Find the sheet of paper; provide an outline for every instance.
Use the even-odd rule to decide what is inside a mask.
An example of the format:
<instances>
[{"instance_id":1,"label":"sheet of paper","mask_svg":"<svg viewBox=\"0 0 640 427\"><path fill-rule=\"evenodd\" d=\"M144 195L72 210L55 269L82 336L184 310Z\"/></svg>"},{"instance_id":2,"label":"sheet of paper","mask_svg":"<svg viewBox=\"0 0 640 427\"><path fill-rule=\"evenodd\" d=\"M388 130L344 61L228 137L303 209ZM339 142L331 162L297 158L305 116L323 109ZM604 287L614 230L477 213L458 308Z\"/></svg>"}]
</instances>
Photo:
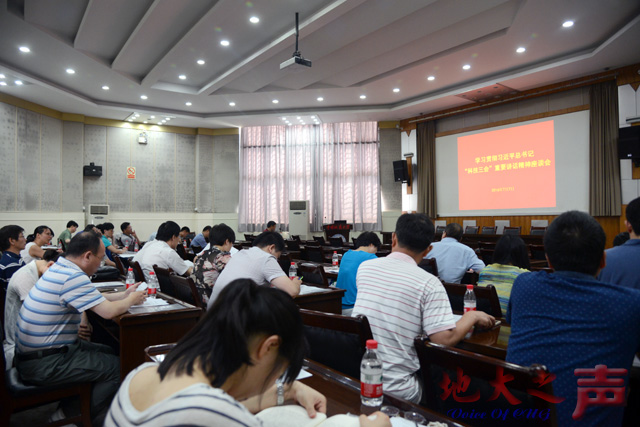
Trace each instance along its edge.
<instances>
[{"instance_id":1,"label":"sheet of paper","mask_svg":"<svg viewBox=\"0 0 640 427\"><path fill-rule=\"evenodd\" d=\"M118 255L119 257L124 258L132 258L134 257L136 253L134 252L125 252L127 253L119 254Z\"/></svg>"},{"instance_id":2,"label":"sheet of paper","mask_svg":"<svg viewBox=\"0 0 640 427\"><path fill-rule=\"evenodd\" d=\"M169 305L168 301L165 300L160 298L147 298L144 302L143 304L130 306L132 307L130 308L147 307L158 306Z\"/></svg>"},{"instance_id":3,"label":"sheet of paper","mask_svg":"<svg viewBox=\"0 0 640 427\"><path fill-rule=\"evenodd\" d=\"M99 288L111 287L115 287L124 286L124 283L119 281L111 281L107 282L99 282L93 283L94 287Z\"/></svg>"},{"instance_id":4,"label":"sheet of paper","mask_svg":"<svg viewBox=\"0 0 640 427\"><path fill-rule=\"evenodd\" d=\"M318 293L328 292L331 290L327 288L319 288L319 287L304 285L305 284L301 285L300 295L304 295Z\"/></svg>"}]
</instances>

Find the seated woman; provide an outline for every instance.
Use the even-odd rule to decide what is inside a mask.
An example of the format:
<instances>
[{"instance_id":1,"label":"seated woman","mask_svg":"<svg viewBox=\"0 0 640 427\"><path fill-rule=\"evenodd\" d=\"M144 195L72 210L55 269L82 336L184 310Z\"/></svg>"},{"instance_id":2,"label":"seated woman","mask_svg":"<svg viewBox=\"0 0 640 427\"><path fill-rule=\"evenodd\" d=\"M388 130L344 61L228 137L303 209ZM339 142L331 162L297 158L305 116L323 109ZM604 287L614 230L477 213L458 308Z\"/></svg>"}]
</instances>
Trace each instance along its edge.
<instances>
[{"instance_id":1,"label":"seated woman","mask_svg":"<svg viewBox=\"0 0 640 427\"><path fill-rule=\"evenodd\" d=\"M209 231L209 238L210 242L206 249L196 256L194 263L193 276L195 284L206 307L210 295L218 277L228 262L231 256L229 251L232 247L235 240L235 233L230 227L223 223L213 226Z\"/></svg>"},{"instance_id":2,"label":"seated woman","mask_svg":"<svg viewBox=\"0 0 640 427\"><path fill-rule=\"evenodd\" d=\"M479 286L493 285L496 289L503 315L506 315L507 308L514 280L519 274L530 271L530 264L528 250L523 240L518 235L505 234L499 240L496 245L492 259L493 263L487 266L480 272L478 283Z\"/></svg>"},{"instance_id":3,"label":"seated woman","mask_svg":"<svg viewBox=\"0 0 640 427\"><path fill-rule=\"evenodd\" d=\"M32 261L44 259L43 258L45 250L41 246L49 245L54 235L53 230L47 226L42 225L35 228L34 233L26 237L27 244L20 254L26 265Z\"/></svg>"},{"instance_id":4,"label":"seated woman","mask_svg":"<svg viewBox=\"0 0 640 427\"><path fill-rule=\"evenodd\" d=\"M145 363L130 373L123 382L113 402L105 421L105 426L126 425L174 425L183 424L209 426L258 426L262 424L252 414L290 398L306 408L310 417L315 417L317 411L326 412L326 399L319 393L295 380L301 368L306 347L299 310L289 295L277 289L261 286L248 279L239 279L230 283L221 293L211 308L197 326L188 333L165 358L161 364ZM375 421L361 415L360 422L362 426L390 426L389 418L378 412ZM284 377L284 385L275 379Z\"/></svg>"}]
</instances>

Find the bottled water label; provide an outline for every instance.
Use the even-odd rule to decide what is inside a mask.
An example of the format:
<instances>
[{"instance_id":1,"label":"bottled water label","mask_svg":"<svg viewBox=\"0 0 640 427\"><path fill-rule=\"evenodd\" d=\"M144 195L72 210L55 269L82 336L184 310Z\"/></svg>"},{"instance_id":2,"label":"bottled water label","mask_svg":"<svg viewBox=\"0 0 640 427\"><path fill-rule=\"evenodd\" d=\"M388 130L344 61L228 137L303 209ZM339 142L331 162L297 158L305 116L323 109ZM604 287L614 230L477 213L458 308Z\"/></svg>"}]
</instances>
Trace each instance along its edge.
<instances>
[{"instance_id":1,"label":"bottled water label","mask_svg":"<svg viewBox=\"0 0 640 427\"><path fill-rule=\"evenodd\" d=\"M476 304L472 304L466 303L464 305L464 313L468 312L469 311L476 311Z\"/></svg>"},{"instance_id":2,"label":"bottled water label","mask_svg":"<svg viewBox=\"0 0 640 427\"><path fill-rule=\"evenodd\" d=\"M157 292L157 289L154 287L149 287L147 290L147 292L148 296L153 297L155 297Z\"/></svg>"},{"instance_id":3,"label":"bottled water label","mask_svg":"<svg viewBox=\"0 0 640 427\"><path fill-rule=\"evenodd\" d=\"M368 398L378 398L382 396L382 372L374 374L369 374L361 373L361 396Z\"/></svg>"}]
</instances>

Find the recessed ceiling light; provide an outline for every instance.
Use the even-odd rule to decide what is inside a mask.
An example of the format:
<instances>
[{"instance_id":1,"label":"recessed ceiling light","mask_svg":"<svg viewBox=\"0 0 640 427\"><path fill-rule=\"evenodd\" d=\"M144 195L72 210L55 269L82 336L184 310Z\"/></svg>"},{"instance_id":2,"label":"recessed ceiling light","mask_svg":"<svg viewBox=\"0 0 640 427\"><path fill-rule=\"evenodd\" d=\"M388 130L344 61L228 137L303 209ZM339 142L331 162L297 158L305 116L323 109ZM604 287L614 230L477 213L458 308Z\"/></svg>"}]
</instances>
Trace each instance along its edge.
<instances>
[{"instance_id":1,"label":"recessed ceiling light","mask_svg":"<svg viewBox=\"0 0 640 427\"><path fill-rule=\"evenodd\" d=\"M24 53L28 53L31 52L29 47L24 46L20 46L22 47L19 47L19 50Z\"/></svg>"},{"instance_id":2,"label":"recessed ceiling light","mask_svg":"<svg viewBox=\"0 0 640 427\"><path fill-rule=\"evenodd\" d=\"M461 67L465 70L468 70L472 67L468 64L466 64Z\"/></svg>"},{"instance_id":3,"label":"recessed ceiling light","mask_svg":"<svg viewBox=\"0 0 640 427\"><path fill-rule=\"evenodd\" d=\"M301 116L296 116L296 119L301 120Z\"/></svg>"},{"instance_id":4,"label":"recessed ceiling light","mask_svg":"<svg viewBox=\"0 0 640 427\"><path fill-rule=\"evenodd\" d=\"M103 85L102 88L104 90L108 90L110 89L109 86L105 85Z\"/></svg>"},{"instance_id":5,"label":"recessed ceiling light","mask_svg":"<svg viewBox=\"0 0 640 427\"><path fill-rule=\"evenodd\" d=\"M8 84L6 82L2 81L1 83L0 81L0 86L5 86Z\"/></svg>"},{"instance_id":6,"label":"recessed ceiling light","mask_svg":"<svg viewBox=\"0 0 640 427\"><path fill-rule=\"evenodd\" d=\"M232 107L236 105L236 103L234 102L230 102L229 105L230 106Z\"/></svg>"},{"instance_id":7,"label":"recessed ceiling light","mask_svg":"<svg viewBox=\"0 0 640 427\"><path fill-rule=\"evenodd\" d=\"M360 95L360 99L366 99L366 95Z\"/></svg>"},{"instance_id":8,"label":"recessed ceiling light","mask_svg":"<svg viewBox=\"0 0 640 427\"><path fill-rule=\"evenodd\" d=\"M161 122L157 122L157 125L161 125L164 123Z\"/></svg>"},{"instance_id":9,"label":"recessed ceiling light","mask_svg":"<svg viewBox=\"0 0 640 427\"><path fill-rule=\"evenodd\" d=\"M169 117L168 117L164 120L169 121L172 119Z\"/></svg>"},{"instance_id":10,"label":"recessed ceiling light","mask_svg":"<svg viewBox=\"0 0 640 427\"><path fill-rule=\"evenodd\" d=\"M526 51L526 48L522 47L518 47L516 50L517 53L522 53Z\"/></svg>"},{"instance_id":11,"label":"recessed ceiling light","mask_svg":"<svg viewBox=\"0 0 640 427\"><path fill-rule=\"evenodd\" d=\"M143 100L145 100L149 98L145 95L141 95L140 98Z\"/></svg>"},{"instance_id":12,"label":"recessed ceiling light","mask_svg":"<svg viewBox=\"0 0 640 427\"><path fill-rule=\"evenodd\" d=\"M401 90L398 88L394 88L393 91L395 93L397 93Z\"/></svg>"},{"instance_id":13,"label":"recessed ceiling light","mask_svg":"<svg viewBox=\"0 0 640 427\"><path fill-rule=\"evenodd\" d=\"M281 117L281 120L286 121L287 120L286 117Z\"/></svg>"},{"instance_id":14,"label":"recessed ceiling light","mask_svg":"<svg viewBox=\"0 0 640 427\"><path fill-rule=\"evenodd\" d=\"M0 74L0 79L5 79L6 76L4 74Z\"/></svg>"},{"instance_id":15,"label":"recessed ceiling light","mask_svg":"<svg viewBox=\"0 0 640 427\"><path fill-rule=\"evenodd\" d=\"M150 118L153 119L156 117L153 115L151 115Z\"/></svg>"},{"instance_id":16,"label":"recessed ceiling light","mask_svg":"<svg viewBox=\"0 0 640 427\"><path fill-rule=\"evenodd\" d=\"M321 102L325 99L323 97L319 97L318 96L317 101Z\"/></svg>"},{"instance_id":17,"label":"recessed ceiling light","mask_svg":"<svg viewBox=\"0 0 640 427\"><path fill-rule=\"evenodd\" d=\"M185 104L186 106L190 106L193 104L190 102L186 102Z\"/></svg>"},{"instance_id":18,"label":"recessed ceiling light","mask_svg":"<svg viewBox=\"0 0 640 427\"><path fill-rule=\"evenodd\" d=\"M75 70L71 68L67 68L69 69L66 69L66 72L69 74L75 74Z\"/></svg>"},{"instance_id":19,"label":"recessed ceiling light","mask_svg":"<svg viewBox=\"0 0 640 427\"><path fill-rule=\"evenodd\" d=\"M252 16L249 20L250 22L255 24L259 22L261 20L257 17L255 16Z\"/></svg>"},{"instance_id":20,"label":"recessed ceiling light","mask_svg":"<svg viewBox=\"0 0 640 427\"><path fill-rule=\"evenodd\" d=\"M226 46L225 47L230 45L230 42L227 40L221 40L220 43L222 46Z\"/></svg>"},{"instance_id":21,"label":"recessed ceiling light","mask_svg":"<svg viewBox=\"0 0 640 427\"><path fill-rule=\"evenodd\" d=\"M22 85L23 85L23 82L21 80L17 80L16 79L15 84L19 86Z\"/></svg>"},{"instance_id":22,"label":"recessed ceiling light","mask_svg":"<svg viewBox=\"0 0 640 427\"><path fill-rule=\"evenodd\" d=\"M149 122L147 121L143 121L143 124L147 124Z\"/></svg>"},{"instance_id":23,"label":"recessed ceiling light","mask_svg":"<svg viewBox=\"0 0 640 427\"><path fill-rule=\"evenodd\" d=\"M180 78L178 79L185 80L186 80L187 76L183 74L182 74L178 76Z\"/></svg>"},{"instance_id":24,"label":"recessed ceiling light","mask_svg":"<svg viewBox=\"0 0 640 427\"><path fill-rule=\"evenodd\" d=\"M569 28L573 26L574 25L574 21L570 20L567 20L561 25L565 28Z\"/></svg>"},{"instance_id":25,"label":"recessed ceiling light","mask_svg":"<svg viewBox=\"0 0 640 427\"><path fill-rule=\"evenodd\" d=\"M275 99L271 101L273 102L271 103L278 104L279 102L279 100Z\"/></svg>"},{"instance_id":26,"label":"recessed ceiling light","mask_svg":"<svg viewBox=\"0 0 640 427\"><path fill-rule=\"evenodd\" d=\"M129 117L128 121L131 122L134 120L130 118Z\"/></svg>"},{"instance_id":27,"label":"recessed ceiling light","mask_svg":"<svg viewBox=\"0 0 640 427\"><path fill-rule=\"evenodd\" d=\"M292 124L291 123L287 123L288 126L292 126Z\"/></svg>"},{"instance_id":28,"label":"recessed ceiling light","mask_svg":"<svg viewBox=\"0 0 640 427\"><path fill-rule=\"evenodd\" d=\"M432 81L435 80L435 76L428 76L427 79L428 81Z\"/></svg>"},{"instance_id":29,"label":"recessed ceiling light","mask_svg":"<svg viewBox=\"0 0 640 427\"><path fill-rule=\"evenodd\" d=\"M201 59L199 59L196 61L198 65L204 65L206 63L205 60Z\"/></svg>"}]
</instances>

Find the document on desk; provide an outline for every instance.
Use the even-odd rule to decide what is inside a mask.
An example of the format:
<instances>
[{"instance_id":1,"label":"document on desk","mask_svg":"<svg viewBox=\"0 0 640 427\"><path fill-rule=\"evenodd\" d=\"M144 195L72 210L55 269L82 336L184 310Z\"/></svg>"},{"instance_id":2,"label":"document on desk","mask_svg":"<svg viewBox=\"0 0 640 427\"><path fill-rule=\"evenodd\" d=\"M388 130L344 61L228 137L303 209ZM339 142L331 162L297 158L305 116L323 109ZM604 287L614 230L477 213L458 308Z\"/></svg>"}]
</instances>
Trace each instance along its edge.
<instances>
[{"instance_id":1,"label":"document on desk","mask_svg":"<svg viewBox=\"0 0 640 427\"><path fill-rule=\"evenodd\" d=\"M154 312L171 310L184 308L184 306L178 303L171 304L166 300L159 298L152 299L148 297L143 304L131 306L128 312L132 314L149 313Z\"/></svg>"},{"instance_id":2,"label":"document on desk","mask_svg":"<svg viewBox=\"0 0 640 427\"><path fill-rule=\"evenodd\" d=\"M134 252L125 252L127 253L118 254L119 257L122 258L132 258L137 254Z\"/></svg>"},{"instance_id":3,"label":"document on desk","mask_svg":"<svg viewBox=\"0 0 640 427\"><path fill-rule=\"evenodd\" d=\"M125 284L123 282L119 281L111 281L107 282L97 282L93 283L94 287L98 288L99 290L100 288L117 287L124 286Z\"/></svg>"},{"instance_id":4,"label":"document on desk","mask_svg":"<svg viewBox=\"0 0 640 427\"><path fill-rule=\"evenodd\" d=\"M304 295L318 293L329 292L331 288L323 288L312 286L304 285L304 283L301 287L299 295Z\"/></svg>"},{"instance_id":5,"label":"document on desk","mask_svg":"<svg viewBox=\"0 0 640 427\"><path fill-rule=\"evenodd\" d=\"M268 408L255 415L260 419L265 427L314 427L318 426L327 427L356 427L360 425L357 415L341 414L327 418L326 414L318 412L315 418L310 418L307 413L306 409L301 406L295 405L287 405Z\"/></svg>"}]
</instances>

